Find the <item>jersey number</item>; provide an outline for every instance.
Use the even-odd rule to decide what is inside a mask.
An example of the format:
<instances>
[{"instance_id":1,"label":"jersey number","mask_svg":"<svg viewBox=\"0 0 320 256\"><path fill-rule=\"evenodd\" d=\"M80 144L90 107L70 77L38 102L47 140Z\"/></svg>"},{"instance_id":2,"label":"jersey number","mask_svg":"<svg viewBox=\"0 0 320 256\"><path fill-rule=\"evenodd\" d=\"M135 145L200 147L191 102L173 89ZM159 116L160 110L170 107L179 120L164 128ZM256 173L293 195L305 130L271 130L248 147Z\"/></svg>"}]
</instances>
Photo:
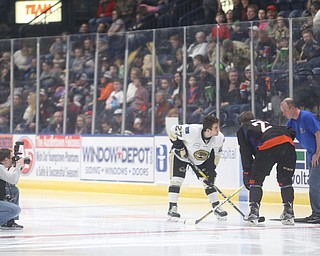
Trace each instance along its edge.
<instances>
[{"instance_id":1,"label":"jersey number","mask_svg":"<svg viewBox=\"0 0 320 256\"><path fill-rule=\"evenodd\" d=\"M260 125L261 131L263 133L269 129L269 128L273 128L272 127L269 123L262 121L256 121L251 124L254 126L256 126Z\"/></svg>"}]
</instances>

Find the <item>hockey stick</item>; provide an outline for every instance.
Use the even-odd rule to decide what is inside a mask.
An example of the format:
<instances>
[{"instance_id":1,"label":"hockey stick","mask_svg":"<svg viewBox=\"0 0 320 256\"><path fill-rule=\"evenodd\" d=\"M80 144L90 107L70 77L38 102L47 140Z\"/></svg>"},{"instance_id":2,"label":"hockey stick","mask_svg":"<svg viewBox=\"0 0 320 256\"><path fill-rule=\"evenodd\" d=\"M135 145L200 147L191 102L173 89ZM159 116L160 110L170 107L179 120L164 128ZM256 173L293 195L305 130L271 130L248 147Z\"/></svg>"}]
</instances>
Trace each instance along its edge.
<instances>
[{"instance_id":1,"label":"hockey stick","mask_svg":"<svg viewBox=\"0 0 320 256\"><path fill-rule=\"evenodd\" d=\"M224 204L234 196L238 193L240 192L240 190L245 186L243 185L236 190L230 195L227 197L221 202L207 213L203 216L195 221L195 224L197 224L204 220L206 218L216 210L216 209Z\"/></svg>"},{"instance_id":2,"label":"hockey stick","mask_svg":"<svg viewBox=\"0 0 320 256\"><path fill-rule=\"evenodd\" d=\"M208 178L206 174L188 158L183 159L174 151L175 156L181 160L184 161L188 161L191 166L192 166L193 170L194 170L200 174L204 179L208 180ZM238 211L243 218L245 217L245 215L230 199L215 185L213 185L213 186L224 199L227 199L228 203L237 211ZM259 222L263 222L265 221L265 217L261 216L258 221Z\"/></svg>"}]
</instances>

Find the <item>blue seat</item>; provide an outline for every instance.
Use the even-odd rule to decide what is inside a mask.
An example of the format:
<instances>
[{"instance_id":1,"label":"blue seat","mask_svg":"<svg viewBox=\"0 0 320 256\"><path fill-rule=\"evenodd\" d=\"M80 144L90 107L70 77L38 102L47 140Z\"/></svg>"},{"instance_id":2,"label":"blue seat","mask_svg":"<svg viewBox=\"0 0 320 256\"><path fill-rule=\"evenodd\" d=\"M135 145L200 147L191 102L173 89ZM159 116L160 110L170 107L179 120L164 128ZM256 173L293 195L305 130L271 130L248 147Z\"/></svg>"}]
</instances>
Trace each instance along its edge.
<instances>
[{"instance_id":1,"label":"blue seat","mask_svg":"<svg viewBox=\"0 0 320 256\"><path fill-rule=\"evenodd\" d=\"M278 14L278 16L281 16L285 18L288 18L290 13L290 10L282 10L284 11L280 11Z\"/></svg>"},{"instance_id":2,"label":"blue seat","mask_svg":"<svg viewBox=\"0 0 320 256\"><path fill-rule=\"evenodd\" d=\"M301 16L301 15L303 11L302 9L296 9L294 10L293 10L289 13L288 18L302 17Z\"/></svg>"},{"instance_id":3,"label":"blue seat","mask_svg":"<svg viewBox=\"0 0 320 256\"><path fill-rule=\"evenodd\" d=\"M305 2L300 0L290 0L290 2L291 10L300 9L304 9L305 7Z\"/></svg>"},{"instance_id":4,"label":"blue seat","mask_svg":"<svg viewBox=\"0 0 320 256\"><path fill-rule=\"evenodd\" d=\"M277 0L277 7L278 11L282 12L280 11L291 10L291 6L289 0Z\"/></svg>"}]
</instances>

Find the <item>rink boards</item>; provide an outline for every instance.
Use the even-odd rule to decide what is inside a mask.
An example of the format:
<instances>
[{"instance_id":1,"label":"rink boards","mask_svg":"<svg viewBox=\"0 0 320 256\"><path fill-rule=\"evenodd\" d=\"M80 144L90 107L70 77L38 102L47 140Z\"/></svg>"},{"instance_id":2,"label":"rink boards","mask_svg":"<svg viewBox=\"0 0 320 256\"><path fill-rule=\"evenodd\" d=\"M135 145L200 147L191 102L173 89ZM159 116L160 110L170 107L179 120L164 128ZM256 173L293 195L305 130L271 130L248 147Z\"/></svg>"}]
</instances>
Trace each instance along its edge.
<instances>
[{"instance_id":1,"label":"rink boards","mask_svg":"<svg viewBox=\"0 0 320 256\"><path fill-rule=\"evenodd\" d=\"M60 135L0 135L1 147L13 148L14 143L19 140L24 142L24 148L20 150L23 155L31 158L31 162L23 171L19 184L20 188L26 188L71 191L85 191L111 193L149 195L166 195L170 177L169 159L168 154L172 145L166 136L90 136L70 135L66 136ZM226 193L230 193L242 185L242 170L237 141L235 137L226 137L221 159L217 169L216 185ZM309 204L308 197L308 171L306 167L305 152L297 142L297 167L294 178L295 198L296 203L303 204ZM203 188L192 171L188 169L181 195L185 197L204 198ZM279 188L275 178L275 170L267 177L264 186L264 201L275 202L280 202ZM239 194L238 200L247 200L247 192L244 188Z\"/></svg>"}]
</instances>

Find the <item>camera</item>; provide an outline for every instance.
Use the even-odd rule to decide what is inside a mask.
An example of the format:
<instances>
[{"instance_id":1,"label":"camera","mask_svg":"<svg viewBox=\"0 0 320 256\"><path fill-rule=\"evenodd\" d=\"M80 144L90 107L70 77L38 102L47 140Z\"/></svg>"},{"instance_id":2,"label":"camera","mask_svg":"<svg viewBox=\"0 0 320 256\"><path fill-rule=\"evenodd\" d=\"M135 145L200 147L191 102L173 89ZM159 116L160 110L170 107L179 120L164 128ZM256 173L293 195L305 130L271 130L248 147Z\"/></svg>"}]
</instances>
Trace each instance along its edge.
<instances>
[{"instance_id":1,"label":"camera","mask_svg":"<svg viewBox=\"0 0 320 256\"><path fill-rule=\"evenodd\" d=\"M16 162L20 160L22 158L19 155L23 154L19 152L19 148L24 145L24 142L20 141L17 141L15 144L14 149L12 161L14 167L16 166ZM30 158L26 157L24 159L24 164L30 164Z\"/></svg>"}]
</instances>

